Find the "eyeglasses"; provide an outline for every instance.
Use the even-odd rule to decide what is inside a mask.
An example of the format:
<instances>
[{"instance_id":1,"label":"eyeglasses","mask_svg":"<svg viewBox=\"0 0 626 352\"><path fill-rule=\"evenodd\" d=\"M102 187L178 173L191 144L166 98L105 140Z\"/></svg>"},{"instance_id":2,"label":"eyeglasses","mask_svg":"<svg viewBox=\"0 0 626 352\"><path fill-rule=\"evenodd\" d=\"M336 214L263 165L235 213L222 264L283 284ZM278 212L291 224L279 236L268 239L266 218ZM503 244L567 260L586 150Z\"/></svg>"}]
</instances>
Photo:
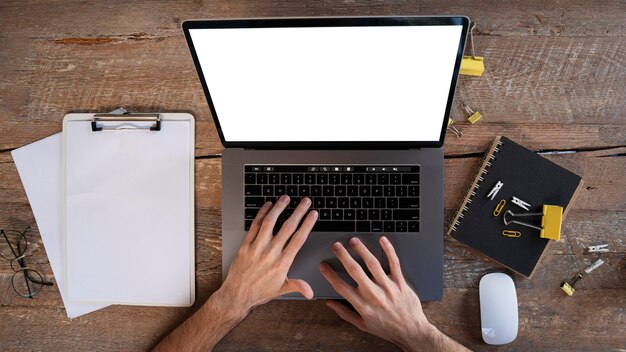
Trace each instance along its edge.
<instances>
[{"instance_id":1,"label":"eyeglasses","mask_svg":"<svg viewBox=\"0 0 626 352\"><path fill-rule=\"evenodd\" d=\"M17 294L23 297L32 298L39 293L43 285L52 286L54 283L44 281L41 274L35 270L29 268L26 264L24 259L26 256L25 254L28 247L28 242L26 236L31 227L27 227L23 232L0 229L0 256L5 259L10 261L10 265L14 272L12 279L12 287Z\"/></svg>"}]
</instances>

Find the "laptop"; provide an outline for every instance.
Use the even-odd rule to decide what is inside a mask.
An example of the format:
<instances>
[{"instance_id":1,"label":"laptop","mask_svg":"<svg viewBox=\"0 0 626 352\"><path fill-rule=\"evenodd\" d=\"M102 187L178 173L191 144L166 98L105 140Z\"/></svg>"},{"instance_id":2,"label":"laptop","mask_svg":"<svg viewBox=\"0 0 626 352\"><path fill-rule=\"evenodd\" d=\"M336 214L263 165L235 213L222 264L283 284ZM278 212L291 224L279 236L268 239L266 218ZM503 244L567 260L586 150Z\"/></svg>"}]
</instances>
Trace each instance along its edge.
<instances>
[{"instance_id":1,"label":"laptop","mask_svg":"<svg viewBox=\"0 0 626 352\"><path fill-rule=\"evenodd\" d=\"M323 260L334 267L345 280L354 284L332 252L330 247L336 240L345 244L354 236L359 237L388 270L388 263L377 240L385 233L395 247L408 283L424 301L441 300L443 288L443 144L469 23L467 17L350 17L346 18L307 18L200 20L185 21L182 27L224 150L222 160L222 264L224 277L257 211L266 200L274 201L283 194L291 196L291 203L279 220L277 227L289 216L302 197L309 197L321 216L294 261L288 276L307 280L318 299L340 298L317 269ZM299 299L298 293L280 298Z\"/></svg>"}]
</instances>

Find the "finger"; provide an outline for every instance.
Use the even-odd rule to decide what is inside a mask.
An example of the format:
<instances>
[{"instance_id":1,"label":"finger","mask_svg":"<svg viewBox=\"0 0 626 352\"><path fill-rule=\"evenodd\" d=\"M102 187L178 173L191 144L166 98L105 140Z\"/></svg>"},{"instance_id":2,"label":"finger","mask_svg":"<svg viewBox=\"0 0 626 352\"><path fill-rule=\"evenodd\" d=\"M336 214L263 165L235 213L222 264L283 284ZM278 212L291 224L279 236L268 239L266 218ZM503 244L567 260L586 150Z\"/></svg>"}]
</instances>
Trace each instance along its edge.
<instances>
[{"instance_id":1,"label":"finger","mask_svg":"<svg viewBox=\"0 0 626 352\"><path fill-rule=\"evenodd\" d=\"M332 267L326 263L321 263L319 268L322 274L325 278L331 285L336 292L341 296L350 302L354 306L359 305L363 302L357 291L351 286L339 277Z\"/></svg>"},{"instance_id":2,"label":"finger","mask_svg":"<svg viewBox=\"0 0 626 352\"><path fill-rule=\"evenodd\" d=\"M287 195L283 195L277 200L275 204L264 218L261 225L259 232L253 244L256 246L266 245L270 241L272 236L272 232L276 222L279 216L289 203L289 198Z\"/></svg>"},{"instance_id":3,"label":"finger","mask_svg":"<svg viewBox=\"0 0 626 352\"><path fill-rule=\"evenodd\" d=\"M399 260L394 248L386 236L381 236L379 241L385 253L389 263L390 271L392 278L396 280L396 282L402 282L404 281Z\"/></svg>"},{"instance_id":4,"label":"finger","mask_svg":"<svg viewBox=\"0 0 626 352\"><path fill-rule=\"evenodd\" d=\"M344 305L340 303L335 301L330 300L326 302L326 305L336 313L339 317L355 326L361 330L365 330L362 317L355 312L351 310Z\"/></svg>"},{"instance_id":5,"label":"finger","mask_svg":"<svg viewBox=\"0 0 626 352\"><path fill-rule=\"evenodd\" d=\"M309 300L313 298L314 293L312 288L306 281L299 279L286 279L286 280L281 289L279 293L281 296L288 293L297 292Z\"/></svg>"},{"instance_id":6,"label":"finger","mask_svg":"<svg viewBox=\"0 0 626 352\"><path fill-rule=\"evenodd\" d=\"M295 257L304 244L317 220L319 215L317 211L313 210L308 214L300 227L292 237L289 243L286 247L283 252L283 259L286 265L291 266Z\"/></svg>"},{"instance_id":7,"label":"finger","mask_svg":"<svg viewBox=\"0 0 626 352\"><path fill-rule=\"evenodd\" d=\"M364 286L368 286L374 283L368 278L363 269L352 257L344 246L340 242L335 242L332 246L332 250L341 262L344 267L346 271L357 283L359 287Z\"/></svg>"},{"instance_id":8,"label":"finger","mask_svg":"<svg viewBox=\"0 0 626 352\"><path fill-rule=\"evenodd\" d=\"M281 250L283 249L285 244L291 235L296 231L297 227L301 220L305 215L309 208L311 204L311 200L305 196L300 202L296 208L291 216L286 220L277 234L272 241L272 246L275 246Z\"/></svg>"},{"instance_id":9,"label":"finger","mask_svg":"<svg viewBox=\"0 0 626 352\"><path fill-rule=\"evenodd\" d=\"M389 281L389 279L383 269L379 261L370 251L361 240L353 236L349 242L350 245L364 261L367 267L372 274L376 281L381 284Z\"/></svg>"},{"instance_id":10,"label":"finger","mask_svg":"<svg viewBox=\"0 0 626 352\"><path fill-rule=\"evenodd\" d=\"M258 232L261 226L262 221L266 215L271 209L272 203L268 201L261 207L253 220L248 232L246 235L241 246L248 245L255 239Z\"/></svg>"}]
</instances>

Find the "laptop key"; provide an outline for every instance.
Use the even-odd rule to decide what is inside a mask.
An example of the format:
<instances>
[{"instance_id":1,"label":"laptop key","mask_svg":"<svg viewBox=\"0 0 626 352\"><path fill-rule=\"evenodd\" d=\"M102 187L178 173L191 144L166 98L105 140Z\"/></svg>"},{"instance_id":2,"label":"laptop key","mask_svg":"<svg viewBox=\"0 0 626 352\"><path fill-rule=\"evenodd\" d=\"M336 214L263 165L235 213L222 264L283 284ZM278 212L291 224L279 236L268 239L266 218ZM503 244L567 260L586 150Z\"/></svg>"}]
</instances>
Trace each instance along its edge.
<instances>
[{"instance_id":1,"label":"laptop key","mask_svg":"<svg viewBox=\"0 0 626 352\"><path fill-rule=\"evenodd\" d=\"M245 219L248 220L253 220L256 216L258 212L258 209L245 209Z\"/></svg>"},{"instance_id":2,"label":"laptop key","mask_svg":"<svg viewBox=\"0 0 626 352\"><path fill-rule=\"evenodd\" d=\"M356 211L353 209L345 209L344 212L344 216L345 220L353 220L355 219L355 215Z\"/></svg>"},{"instance_id":3,"label":"laptop key","mask_svg":"<svg viewBox=\"0 0 626 352\"><path fill-rule=\"evenodd\" d=\"M326 208L336 208L337 206L337 198L333 197L328 197L330 198L326 198Z\"/></svg>"},{"instance_id":4,"label":"laptop key","mask_svg":"<svg viewBox=\"0 0 626 352\"><path fill-rule=\"evenodd\" d=\"M387 208L398 208L398 198L393 198L389 197L391 198L387 198Z\"/></svg>"},{"instance_id":5,"label":"laptop key","mask_svg":"<svg viewBox=\"0 0 626 352\"><path fill-rule=\"evenodd\" d=\"M300 197L291 197L290 199L289 208L295 208L300 203L301 199Z\"/></svg>"},{"instance_id":6,"label":"laptop key","mask_svg":"<svg viewBox=\"0 0 626 352\"><path fill-rule=\"evenodd\" d=\"M285 186L283 185L276 185L274 189L275 195L277 196L281 196L285 194L286 190Z\"/></svg>"},{"instance_id":7,"label":"laptop key","mask_svg":"<svg viewBox=\"0 0 626 352\"><path fill-rule=\"evenodd\" d=\"M372 209L368 211L368 219L371 220L379 220L380 218L380 213L378 209Z\"/></svg>"},{"instance_id":8,"label":"laptop key","mask_svg":"<svg viewBox=\"0 0 626 352\"><path fill-rule=\"evenodd\" d=\"M244 203L246 208L259 208L263 206L264 202L265 202L264 197L245 197L245 201Z\"/></svg>"},{"instance_id":9,"label":"laptop key","mask_svg":"<svg viewBox=\"0 0 626 352\"><path fill-rule=\"evenodd\" d=\"M415 209L416 210L410 209L412 210L404 209L397 209L393 211L393 216L394 220L419 220L419 210Z\"/></svg>"},{"instance_id":10,"label":"laptop key","mask_svg":"<svg viewBox=\"0 0 626 352\"><path fill-rule=\"evenodd\" d=\"M370 186L360 186L359 189L359 195L365 197L370 195Z\"/></svg>"},{"instance_id":11,"label":"laptop key","mask_svg":"<svg viewBox=\"0 0 626 352\"><path fill-rule=\"evenodd\" d=\"M415 209L419 208L419 198L400 198L399 201L399 208L415 208Z\"/></svg>"},{"instance_id":12,"label":"laptop key","mask_svg":"<svg viewBox=\"0 0 626 352\"><path fill-rule=\"evenodd\" d=\"M334 209L332 210L331 211L331 215L333 220L343 220L343 210L341 209Z\"/></svg>"},{"instance_id":13,"label":"laptop key","mask_svg":"<svg viewBox=\"0 0 626 352\"><path fill-rule=\"evenodd\" d=\"M296 196L297 196L298 192L297 186L290 185L286 187L286 194L291 197Z\"/></svg>"},{"instance_id":14,"label":"laptop key","mask_svg":"<svg viewBox=\"0 0 626 352\"><path fill-rule=\"evenodd\" d=\"M404 197L407 196L407 186L396 186L396 196L400 197Z\"/></svg>"},{"instance_id":15,"label":"laptop key","mask_svg":"<svg viewBox=\"0 0 626 352\"><path fill-rule=\"evenodd\" d=\"M254 173L245 173L245 184L254 184L256 181L256 177Z\"/></svg>"},{"instance_id":16,"label":"laptop key","mask_svg":"<svg viewBox=\"0 0 626 352\"><path fill-rule=\"evenodd\" d=\"M389 174L378 174L377 184L381 185L385 185L389 183Z\"/></svg>"},{"instance_id":17,"label":"laptop key","mask_svg":"<svg viewBox=\"0 0 626 352\"><path fill-rule=\"evenodd\" d=\"M374 205L375 207L380 209L385 208L385 198L381 197L377 197L379 198L374 198Z\"/></svg>"},{"instance_id":18,"label":"laptop key","mask_svg":"<svg viewBox=\"0 0 626 352\"><path fill-rule=\"evenodd\" d=\"M274 195L274 186L270 185L267 185L263 186L263 195L266 196L270 196Z\"/></svg>"},{"instance_id":19,"label":"laptop key","mask_svg":"<svg viewBox=\"0 0 626 352\"><path fill-rule=\"evenodd\" d=\"M246 231L249 230L253 221L254 220L245 220L245 229Z\"/></svg>"},{"instance_id":20,"label":"laptop key","mask_svg":"<svg viewBox=\"0 0 626 352\"><path fill-rule=\"evenodd\" d=\"M419 195L419 186L408 186L408 195L411 197L418 197Z\"/></svg>"},{"instance_id":21,"label":"laptop key","mask_svg":"<svg viewBox=\"0 0 626 352\"><path fill-rule=\"evenodd\" d=\"M244 189L244 192L246 196L262 195L262 186L252 185L246 185Z\"/></svg>"},{"instance_id":22,"label":"laptop key","mask_svg":"<svg viewBox=\"0 0 626 352\"><path fill-rule=\"evenodd\" d=\"M334 194L334 186L323 186L323 195L326 197L333 196Z\"/></svg>"},{"instance_id":23,"label":"laptop key","mask_svg":"<svg viewBox=\"0 0 626 352\"><path fill-rule=\"evenodd\" d=\"M358 196L359 192L358 190L358 186L348 186L347 189L347 195L351 197L353 197Z\"/></svg>"},{"instance_id":24,"label":"laptop key","mask_svg":"<svg viewBox=\"0 0 626 352\"><path fill-rule=\"evenodd\" d=\"M314 185L315 186L311 186L311 196L315 197L323 195L322 194L322 188L323 187Z\"/></svg>"},{"instance_id":25,"label":"laptop key","mask_svg":"<svg viewBox=\"0 0 626 352\"><path fill-rule=\"evenodd\" d=\"M392 211L389 209L382 209L381 212L381 219L384 220L391 220L392 218Z\"/></svg>"},{"instance_id":26,"label":"laptop key","mask_svg":"<svg viewBox=\"0 0 626 352\"><path fill-rule=\"evenodd\" d=\"M382 196L383 192L383 187L381 186L372 186L371 191L371 195L375 197L379 197Z\"/></svg>"},{"instance_id":27,"label":"laptop key","mask_svg":"<svg viewBox=\"0 0 626 352\"><path fill-rule=\"evenodd\" d=\"M317 221L314 226L312 230L314 232L355 232L355 221Z\"/></svg>"},{"instance_id":28,"label":"laptop key","mask_svg":"<svg viewBox=\"0 0 626 352\"><path fill-rule=\"evenodd\" d=\"M383 230L383 223L380 221L372 221L371 226L371 231L374 232L382 232Z\"/></svg>"},{"instance_id":29,"label":"laptop key","mask_svg":"<svg viewBox=\"0 0 626 352\"><path fill-rule=\"evenodd\" d=\"M341 183L344 184L352 184L352 174L341 174Z\"/></svg>"},{"instance_id":30,"label":"laptop key","mask_svg":"<svg viewBox=\"0 0 626 352\"><path fill-rule=\"evenodd\" d=\"M257 184L267 184L267 174L265 173L260 173L256 175Z\"/></svg>"},{"instance_id":31,"label":"laptop key","mask_svg":"<svg viewBox=\"0 0 626 352\"><path fill-rule=\"evenodd\" d=\"M359 232L370 232L370 222L368 221L357 221L356 224L356 231Z\"/></svg>"},{"instance_id":32,"label":"laptop key","mask_svg":"<svg viewBox=\"0 0 626 352\"><path fill-rule=\"evenodd\" d=\"M316 183L316 179L315 174L306 174L305 177L305 183L308 184L314 184Z\"/></svg>"},{"instance_id":33,"label":"laptop key","mask_svg":"<svg viewBox=\"0 0 626 352\"><path fill-rule=\"evenodd\" d=\"M384 186L384 195L387 197L391 197L395 196L395 186Z\"/></svg>"},{"instance_id":34,"label":"laptop key","mask_svg":"<svg viewBox=\"0 0 626 352\"><path fill-rule=\"evenodd\" d=\"M356 219L359 220L367 220L367 210L363 209L358 209L356 212Z\"/></svg>"},{"instance_id":35,"label":"laptop key","mask_svg":"<svg viewBox=\"0 0 626 352\"><path fill-rule=\"evenodd\" d=\"M390 184L401 184L401 175L399 174L390 174Z\"/></svg>"},{"instance_id":36,"label":"laptop key","mask_svg":"<svg viewBox=\"0 0 626 352\"><path fill-rule=\"evenodd\" d=\"M419 184L419 174L415 174L403 174L402 177L402 183L405 184Z\"/></svg>"},{"instance_id":37,"label":"laptop key","mask_svg":"<svg viewBox=\"0 0 626 352\"><path fill-rule=\"evenodd\" d=\"M270 184L279 184L279 174L273 173L268 175L268 179Z\"/></svg>"},{"instance_id":38,"label":"laptop key","mask_svg":"<svg viewBox=\"0 0 626 352\"><path fill-rule=\"evenodd\" d=\"M331 218L331 213L330 209L320 209L319 212L320 220L330 220ZM319 224L319 221L318 222Z\"/></svg>"},{"instance_id":39,"label":"laptop key","mask_svg":"<svg viewBox=\"0 0 626 352\"><path fill-rule=\"evenodd\" d=\"M291 174L287 174L283 173L280 177L281 179L281 183L285 185L291 184L292 183L291 181L292 179Z\"/></svg>"},{"instance_id":40,"label":"laptop key","mask_svg":"<svg viewBox=\"0 0 626 352\"><path fill-rule=\"evenodd\" d=\"M350 198L350 207L356 209L361 208L361 198Z\"/></svg>"},{"instance_id":41,"label":"laptop key","mask_svg":"<svg viewBox=\"0 0 626 352\"><path fill-rule=\"evenodd\" d=\"M339 198L338 199L338 207L341 208L349 208L350 204L349 203L349 198L345 197L341 197Z\"/></svg>"},{"instance_id":42,"label":"laptop key","mask_svg":"<svg viewBox=\"0 0 626 352\"><path fill-rule=\"evenodd\" d=\"M365 208L373 208L374 206L373 198L367 197L366 198L362 198L362 207Z\"/></svg>"},{"instance_id":43,"label":"laptop key","mask_svg":"<svg viewBox=\"0 0 626 352\"><path fill-rule=\"evenodd\" d=\"M419 222L415 221L411 221L409 222L408 223L408 231L411 232L419 232Z\"/></svg>"},{"instance_id":44,"label":"laptop key","mask_svg":"<svg viewBox=\"0 0 626 352\"><path fill-rule=\"evenodd\" d=\"M332 173L330 174L329 175L329 184L340 184L340 174Z\"/></svg>"},{"instance_id":45,"label":"laptop key","mask_svg":"<svg viewBox=\"0 0 626 352\"><path fill-rule=\"evenodd\" d=\"M303 184L304 182L304 175L302 174L293 174L292 177L293 183L296 184Z\"/></svg>"},{"instance_id":46,"label":"laptop key","mask_svg":"<svg viewBox=\"0 0 626 352\"><path fill-rule=\"evenodd\" d=\"M346 186L335 186L335 196L345 196L346 194Z\"/></svg>"},{"instance_id":47,"label":"laptop key","mask_svg":"<svg viewBox=\"0 0 626 352\"><path fill-rule=\"evenodd\" d=\"M299 186L299 196L303 197L307 196L307 198L310 194L310 186Z\"/></svg>"},{"instance_id":48,"label":"laptop key","mask_svg":"<svg viewBox=\"0 0 626 352\"><path fill-rule=\"evenodd\" d=\"M315 197L314 199L313 197L313 207L317 209L319 209L324 208L325 204L325 202L324 198L319 197Z\"/></svg>"},{"instance_id":49,"label":"laptop key","mask_svg":"<svg viewBox=\"0 0 626 352\"><path fill-rule=\"evenodd\" d=\"M395 223L392 221L385 221L384 224L384 231L387 232L395 232Z\"/></svg>"},{"instance_id":50,"label":"laptop key","mask_svg":"<svg viewBox=\"0 0 626 352\"><path fill-rule=\"evenodd\" d=\"M377 176L376 174L366 174L366 184L371 185L372 185L376 184Z\"/></svg>"},{"instance_id":51,"label":"laptop key","mask_svg":"<svg viewBox=\"0 0 626 352\"><path fill-rule=\"evenodd\" d=\"M277 198L275 197L265 197L265 202L271 202L272 204L276 204Z\"/></svg>"},{"instance_id":52,"label":"laptop key","mask_svg":"<svg viewBox=\"0 0 626 352\"><path fill-rule=\"evenodd\" d=\"M363 174L354 174L353 177L353 183L357 185L363 185L365 182L365 175Z\"/></svg>"},{"instance_id":53,"label":"laptop key","mask_svg":"<svg viewBox=\"0 0 626 352\"><path fill-rule=\"evenodd\" d=\"M317 183L320 184L328 184L328 175L326 174L317 174Z\"/></svg>"}]
</instances>

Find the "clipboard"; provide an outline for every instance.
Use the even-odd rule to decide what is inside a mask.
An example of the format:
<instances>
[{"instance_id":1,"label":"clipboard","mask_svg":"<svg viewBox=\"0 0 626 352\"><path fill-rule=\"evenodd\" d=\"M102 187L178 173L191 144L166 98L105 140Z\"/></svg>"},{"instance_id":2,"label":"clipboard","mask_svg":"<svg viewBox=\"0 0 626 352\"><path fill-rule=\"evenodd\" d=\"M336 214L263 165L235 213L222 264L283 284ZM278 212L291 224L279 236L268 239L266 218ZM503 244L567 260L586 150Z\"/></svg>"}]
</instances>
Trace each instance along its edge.
<instances>
[{"instance_id":1,"label":"clipboard","mask_svg":"<svg viewBox=\"0 0 626 352\"><path fill-rule=\"evenodd\" d=\"M62 192L64 255L66 275L66 291L69 300L115 304L159 306L191 306L195 300L194 213L194 117L185 113L136 114L67 114L63 121Z\"/></svg>"}]
</instances>

